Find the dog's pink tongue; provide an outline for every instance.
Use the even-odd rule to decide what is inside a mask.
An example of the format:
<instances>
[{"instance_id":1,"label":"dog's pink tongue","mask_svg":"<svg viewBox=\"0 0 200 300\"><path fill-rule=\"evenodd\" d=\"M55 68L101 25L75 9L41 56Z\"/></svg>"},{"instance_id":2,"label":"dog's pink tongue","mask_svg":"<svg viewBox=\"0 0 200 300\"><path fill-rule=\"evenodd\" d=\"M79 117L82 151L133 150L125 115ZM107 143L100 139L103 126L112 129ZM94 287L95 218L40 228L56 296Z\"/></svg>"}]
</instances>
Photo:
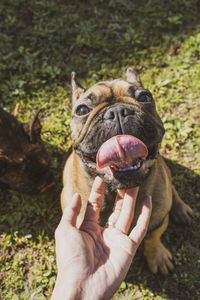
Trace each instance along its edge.
<instances>
[{"instance_id":1,"label":"dog's pink tongue","mask_svg":"<svg viewBox=\"0 0 200 300\"><path fill-rule=\"evenodd\" d=\"M111 138L104 143L100 148L97 154L97 166L101 169L107 166L113 166L113 165L120 169L132 166L136 161L139 158L143 158L147 157L148 153L148 151L146 146L142 141L135 137L130 135L118 135Z\"/></svg>"}]
</instances>

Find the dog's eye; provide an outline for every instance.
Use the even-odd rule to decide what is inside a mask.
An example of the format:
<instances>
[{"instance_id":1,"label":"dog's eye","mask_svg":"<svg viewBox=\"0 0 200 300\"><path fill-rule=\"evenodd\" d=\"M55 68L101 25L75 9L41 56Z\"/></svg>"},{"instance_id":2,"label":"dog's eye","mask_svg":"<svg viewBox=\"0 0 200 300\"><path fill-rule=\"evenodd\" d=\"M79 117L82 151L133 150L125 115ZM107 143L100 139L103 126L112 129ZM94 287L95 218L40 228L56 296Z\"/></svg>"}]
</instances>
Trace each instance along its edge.
<instances>
[{"instance_id":1,"label":"dog's eye","mask_svg":"<svg viewBox=\"0 0 200 300\"><path fill-rule=\"evenodd\" d=\"M91 110L88 106L84 105L79 105L76 110L76 114L79 116L87 115L90 111Z\"/></svg>"},{"instance_id":2,"label":"dog's eye","mask_svg":"<svg viewBox=\"0 0 200 300\"><path fill-rule=\"evenodd\" d=\"M150 95L146 94L143 94L139 96L137 100L140 102L149 102L151 99Z\"/></svg>"}]
</instances>

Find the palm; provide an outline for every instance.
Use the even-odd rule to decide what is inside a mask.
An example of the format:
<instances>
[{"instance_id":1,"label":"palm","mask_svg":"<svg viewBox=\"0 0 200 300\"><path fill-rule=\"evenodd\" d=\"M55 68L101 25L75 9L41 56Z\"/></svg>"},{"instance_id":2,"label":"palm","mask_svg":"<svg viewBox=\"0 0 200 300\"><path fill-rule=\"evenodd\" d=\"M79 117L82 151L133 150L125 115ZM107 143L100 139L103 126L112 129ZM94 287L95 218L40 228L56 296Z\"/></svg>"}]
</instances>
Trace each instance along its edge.
<instances>
[{"instance_id":1,"label":"palm","mask_svg":"<svg viewBox=\"0 0 200 300\"><path fill-rule=\"evenodd\" d=\"M79 235L80 242L85 244L84 250L85 248L84 254L78 264L82 273L84 269L86 274L90 276L89 285L92 287L96 286L95 293L96 295L109 290L110 292L115 291L118 286L125 276L131 263L133 257L135 253L137 247L135 243L124 234L117 229L112 227L103 228L94 222L84 222L81 228L81 231L77 232Z\"/></svg>"}]
</instances>

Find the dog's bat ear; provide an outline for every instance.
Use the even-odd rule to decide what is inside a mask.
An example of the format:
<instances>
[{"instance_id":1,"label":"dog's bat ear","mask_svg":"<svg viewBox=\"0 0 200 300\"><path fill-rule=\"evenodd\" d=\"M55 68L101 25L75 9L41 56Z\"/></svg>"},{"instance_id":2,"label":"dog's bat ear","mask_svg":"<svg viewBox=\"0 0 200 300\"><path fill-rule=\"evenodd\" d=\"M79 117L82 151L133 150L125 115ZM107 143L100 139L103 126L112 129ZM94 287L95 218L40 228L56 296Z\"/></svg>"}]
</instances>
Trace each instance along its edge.
<instances>
[{"instance_id":1,"label":"dog's bat ear","mask_svg":"<svg viewBox=\"0 0 200 300\"><path fill-rule=\"evenodd\" d=\"M77 73L73 72L71 74L71 84L72 96L72 100L73 104L79 99L80 95L84 93L85 91L85 89L80 85L76 79L76 74Z\"/></svg>"},{"instance_id":2,"label":"dog's bat ear","mask_svg":"<svg viewBox=\"0 0 200 300\"><path fill-rule=\"evenodd\" d=\"M135 67L129 67L126 71L126 77L127 81L136 85L139 87L142 87L142 83L139 75L138 72Z\"/></svg>"}]
</instances>

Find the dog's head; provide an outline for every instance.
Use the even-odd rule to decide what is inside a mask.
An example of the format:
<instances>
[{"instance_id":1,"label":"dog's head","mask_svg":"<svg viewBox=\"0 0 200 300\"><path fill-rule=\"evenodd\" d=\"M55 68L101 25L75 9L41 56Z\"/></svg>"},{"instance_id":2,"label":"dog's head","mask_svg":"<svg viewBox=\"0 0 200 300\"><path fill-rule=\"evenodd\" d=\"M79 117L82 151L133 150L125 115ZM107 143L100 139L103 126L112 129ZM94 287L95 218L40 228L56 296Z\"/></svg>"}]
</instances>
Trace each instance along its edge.
<instances>
[{"instance_id":1,"label":"dog's head","mask_svg":"<svg viewBox=\"0 0 200 300\"><path fill-rule=\"evenodd\" d=\"M139 76L134 68L130 66L126 73L126 80L121 79L117 79L110 81L99 82L86 90L79 85L75 77L75 73L72 73L72 100L73 104L71 121L73 145L76 152L80 157L85 167L90 174L99 175L114 189L119 188L121 189L133 187L141 184L144 179L148 174L151 167L154 163L157 156L164 131L163 123L157 113L155 103L152 95L149 90L143 87ZM99 168L100 163L96 164L97 154L100 148L107 163ZM143 152L142 157L135 152ZM134 149L134 144L140 144ZM126 162L119 162L120 158ZM102 146L106 141L106 147ZM134 159L130 158L133 153ZM108 163L109 157L111 162ZM128 153L132 151L132 154Z\"/></svg>"}]
</instances>

